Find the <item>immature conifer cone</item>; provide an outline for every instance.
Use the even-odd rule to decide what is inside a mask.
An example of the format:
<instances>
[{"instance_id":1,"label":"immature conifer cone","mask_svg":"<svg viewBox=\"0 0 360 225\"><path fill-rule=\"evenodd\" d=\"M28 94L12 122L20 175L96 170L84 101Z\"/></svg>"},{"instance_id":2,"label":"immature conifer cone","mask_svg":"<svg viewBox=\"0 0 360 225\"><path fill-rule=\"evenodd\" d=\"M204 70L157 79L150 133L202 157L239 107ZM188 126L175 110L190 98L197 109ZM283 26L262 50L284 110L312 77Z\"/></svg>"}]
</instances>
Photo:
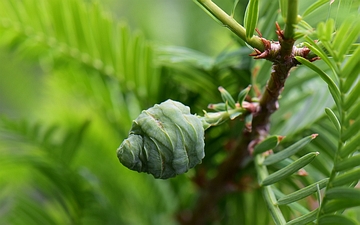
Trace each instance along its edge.
<instances>
[{"instance_id":1,"label":"immature conifer cone","mask_svg":"<svg viewBox=\"0 0 360 225\"><path fill-rule=\"evenodd\" d=\"M197 116L190 114L190 108L179 102L168 100L158 105L157 104L141 113L133 122L128 138L123 141L117 151L117 156L122 164L132 170L151 174L156 178L166 179L186 172L201 162L204 156L204 130L202 122Z\"/></svg>"}]
</instances>

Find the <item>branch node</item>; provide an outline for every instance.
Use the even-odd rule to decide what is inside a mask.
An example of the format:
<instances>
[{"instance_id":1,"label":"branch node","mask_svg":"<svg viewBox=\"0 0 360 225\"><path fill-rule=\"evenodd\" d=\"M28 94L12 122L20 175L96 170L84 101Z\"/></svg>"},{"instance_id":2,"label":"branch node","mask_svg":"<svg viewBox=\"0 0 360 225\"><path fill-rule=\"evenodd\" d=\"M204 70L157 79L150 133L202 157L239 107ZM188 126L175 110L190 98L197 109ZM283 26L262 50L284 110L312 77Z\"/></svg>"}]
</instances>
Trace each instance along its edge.
<instances>
[{"instance_id":1,"label":"branch node","mask_svg":"<svg viewBox=\"0 0 360 225\"><path fill-rule=\"evenodd\" d=\"M260 38L264 45L264 49L265 48L263 52L262 52L255 48L254 49L255 52L250 54L250 56L254 56L254 59L267 59L270 53L271 49L271 43L270 41L266 39L261 37L262 38ZM260 31L257 30L258 33L261 34Z\"/></svg>"}]
</instances>

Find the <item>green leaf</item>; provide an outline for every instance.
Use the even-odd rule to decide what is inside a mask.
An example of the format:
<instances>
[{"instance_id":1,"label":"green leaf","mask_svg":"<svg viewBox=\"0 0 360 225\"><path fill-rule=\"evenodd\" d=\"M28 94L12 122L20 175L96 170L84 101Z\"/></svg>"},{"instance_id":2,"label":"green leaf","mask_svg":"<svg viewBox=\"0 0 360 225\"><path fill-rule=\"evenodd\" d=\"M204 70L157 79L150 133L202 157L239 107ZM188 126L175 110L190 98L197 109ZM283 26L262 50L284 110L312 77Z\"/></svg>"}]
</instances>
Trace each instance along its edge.
<instances>
[{"instance_id":1,"label":"green leaf","mask_svg":"<svg viewBox=\"0 0 360 225\"><path fill-rule=\"evenodd\" d=\"M360 166L360 154L356 154L358 155L352 156L341 161L335 165L335 171L339 172L344 170L348 170L354 168L358 166ZM357 143L360 142L359 138ZM356 147L358 147L359 148L358 144Z\"/></svg>"},{"instance_id":2,"label":"green leaf","mask_svg":"<svg viewBox=\"0 0 360 225\"><path fill-rule=\"evenodd\" d=\"M360 203L360 198L357 197L359 197L360 195L360 190L348 187L337 187L335 188L334 188L327 190L326 194L326 198L329 200L339 200L341 199L347 201L347 200L351 200L354 198L358 198L359 203Z\"/></svg>"},{"instance_id":3,"label":"green leaf","mask_svg":"<svg viewBox=\"0 0 360 225\"><path fill-rule=\"evenodd\" d=\"M246 32L246 38L250 39L253 35L257 24L259 13L259 7L258 0L249 0L249 2L246 9L244 17L244 21Z\"/></svg>"},{"instance_id":4,"label":"green leaf","mask_svg":"<svg viewBox=\"0 0 360 225\"><path fill-rule=\"evenodd\" d=\"M308 213L290 221L287 223L285 224L288 225L304 225L308 224L313 221L316 220L318 212L318 209L316 209Z\"/></svg>"},{"instance_id":5,"label":"green leaf","mask_svg":"<svg viewBox=\"0 0 360 225\"><path fill-rule=\"evenodd\" d=\"M313 12L319 8L323 5L327 3L329 3L329 1L327 0L318 0L318 1L314 3L309 7L306 10L303 14L302 16L305 17Z\"/></svg>"},{"instance_id":6,"label":"green leaf","mask_svg":"<svg viewBox=\"0 0 360 225\"><path fill-rule=\"evenodd\" d=\"M269 150L275 148L284 137L282 136L274 135L267 138L255 146L253 153L255 156L255 154L259 154Z\"/></svg>"},{"instance_id":7,"label":"green leaf","mask_svg":"<svg viewBox=\"0 0 360 225\"><path fill-rule=\"evenodd\" d=\"M345 144L342 148L340 152L340 157L344 158L345 157L346 157L352 153L360 149L360 132L358 132L351 140L347 140Z\"/></svg>"},{"instance_id":8,"label":"green leaf","mask_svg":"<svg viewBox=\"0 0 360 225\"><path fill-rule=\"evenodd\" d=\"M298 212L302 214L306 214L310 212L309 210L300 203L296 202L293 202L293 203L286 205L289 207L293 210ZM275 187L273 186L271 186L271 188L273 191L276 197L279 199L285 196L282 192ZM274 204L278 205L277 203Z\"/></svg>"},{"instance_id":9,"label":"green leaf","mask_svg":"<svg viewBox=\"0 0 360 225\"><path fill-rule=\"evenodd\" d=\"M321 22L319 23L317 27L317 31L319 39L323 42L327 42L331 41L332 37L332 34L334 29L334 25L335 21L331 18L330 19L325 22L327 23Z\"/></svg>"},{"instance_id":10,"label":"green leaf","mask_svg":"<svg viewBox=\"0 0 360 225\"><path fill-rule=\"evenodd\" d=\"M343 134L341 138L344 142L349 139L353 136L357 134L357 133L360 129L360 118L359 118L353 122L351 122L350 127L349 127L346 129L344 129Z\"/></svg>"},{"instance_id":11,"label":"green leaf","mask_svg":"<svg viewBox=\"0 0 360 225\"><path fill-rule=\"evenodd\" d=\"M360 81L358 81L355 85L350 91L345 98L344 110L346 111L351 107L355 105L354 103L359 99L360 91Z\"/></svg>"},{"instance_id":12,"label":"green leaf","mask_svg":"<svg viewBox=\"0 0 360 225\"><path fill-rule=\"evenodd\" d=\"M287 17L288 1L289 0L279 0L279 4L282 18L285 20Z\"/></svg>"},{"instance_id":13,"label":"green leaf","mask_svg":"<svg viewBox=\"0 0 360 225\"><path fill-rule=\"evenodd\" d=\"M339 111L340 110L341 112L342 108L342 105L339 104L343 101L342 100L338 95L337 93L339 89L334 89L330 87L329 86L329 91L331 95L332 96L335 103Z\"/></svg>"},{"instance_id":14,"label":"green leaf","mask_svg":"<svg viewBox=\"0 0 360 225\"><path fill-rule=\"evenodd\" d=\"M325 108L325 111L328 117L333 124L339 133L341 130L341 126L339 121L337 117L333 111L329 108Z\"/></svg>"},{"instance_id":15,"label":"green leaf","mask_svg":"<svg viewBox=\"0 0 360 225\"><path fill-rule=\"evenodd\" d=\"M234 0L233 8L231 14L232 18L234 16L236 8L239 2L239 0Z\"/></svg>"},{"instance_id":16,"label":"green leaf","mask_svg":"<svg viewBox=\"0 0 360 225\"><path fill-rule=\"evenodd\" d=\"M277 153L270 155L264 160L263 165L271 165L287 158L294 155L312 140L317 137L317 134L313 134L311 135L306 137L300 140L292 145L281 151Z\"/></svg>"},{"instance_id":17,"label":"green leaf","mask_svg":"<svg viewBox=\"0 0 360 225\"><path fill-rule=\"evenodd\" d=\"M261 182L261 186L265 186L270 185L279 181L291 175L308 164L320 153L317 152L311 152L295 161L291 164L271 174Z\"/></svg>"},{"instance_id":18,"label":"green leaf","mask_svg":"<svg viewBox=\"0 0 360 225\"><path fill-rule=\"evenodd\" d=\"M351 46L354 41L359 37L360 31L360 25L359 20L355 20L357 19L351 16L345 20L337 32L337 34L334 39L333 44L332 46L335 51L336 49L336 54L334 55L334 59L339 62L339 63L343 61L344 56L347 52Z\"/></svg>"},{"instance_id":19,"label":"green leaf","mask_svg":"<svg viewBox=\"0 0 360 225\"><path fill-rule=\"evenodd\" d=\"M226 104L224 103L217 103L215 104L210 104L209 103L208 108L213 110L216 111L226 111Z\"/></svg>"},{"instance_id":20,"label":"green leaf","mask_svg":"<svg viewBox=\"0 0 360 225\"><path fill-rule=\"evenodd\" d=\"M345 118L345 121L352 121L358 118L360 109L360 104L356 104L346 112L347 114Z\"/></svg>"},{"instance_id":21,"label":"green leaf","mask_svg":"<svg viewBox=\"0 0 360 225\"><path fill-rule=\"evenodd\" d=\"M326 34L325 29L326 31L325 24L324 22L320 22L317 26L317 35L320 40L322 41L326 40L324 41L329 41L329 39Z\"/></svg>"},{"instance_id":22,"label":"green leaf","mask_svg":"<svg viewBox=\"0 0 360 225\"><path fill-rule=\"evenodd\" d=\"M345 201L343 200L333 200L326 203L323 208L323 212L326 213L326 214L335 212L341 210L347 209L352 207L356 207L360 205L360 200L358 196L353 196L353 198Z\"/></svg>"},{"instance_id":23,"label":"green leaf","mask_svg":"<svg viewBox=\"0 0 360 225\"><path fill-rule=\"evenodd\" d=\"M271 37L271 36L274 32L273 33L273 28L272 26L268 26L268 24L274 24L278 17L278 8L279 8L278 4L268 1L264 1L260 2L260 17L258 23L258 27L264 37ZM264 15L263 11L267 13ZM266 23L262 23L265 21L266 21Z\"/></svg>"},{"instance_id":24,"label":"green leaf","mask_svg":"<svg viewBox=\"0 0 360 225\"><path fill-rule=\"evenodd\" d=\"M251 88L251 85L249 85L249 86L241 91L240 92L238 96L238 102L242 108L242 106L243 102L248 94Z\"/></svg>"},{"instance_id":25,"label":"green leaf","mask_svg":"<svg viewBox=\"0 0 360 225\"><path fill-rule=\"evenodd\" d=\"M341 75L346 78L345 83L344 81L343 87L342 89L344 93L347 93L357 79L360 72L360 66L358 65L360 56L360 46L358 46L352 56L349 57L349 58L342 69L342 73Z\"/></svg>"},{"instance_id":26,"label":"green leaf","mask_svg":"<svg viewBox=\"0 0 360 225\"><path fill-rule=\"evenodd\" d=\"M235 101L227 90L220 86L218 89L220 91L221 95L222 98L225 103L228 103L229 106L234 109L236 108Z\"/></svg>"},{"instance_id":27,"label":"green leaf","mask_svg":"<svg viewBox=\"0 0 360 225\"><path fill-rule=\"evenodd\" d=\"M327 184L329 179L328 178L324 178L326 179L321 180L306 187L296 191L283 197L279 198L277 203L280 205L286 205L304 198L318 191L318 189L320 189L324 188Z\"/></svg>"},{"instance_id":28,"label":"green leaf","mask_svg":"<svg viewBox=\"0 0 360 225\"><path fill-rule=\"evenodd\" d=\"M358 223L349 218L342 215L323 215L325 216L321 216L318 220L318 224L321 225L354 225L358 225Z\"/></svg>"},{"instance_id":29,"label":"green leaf","mask_svg":"<svg viewBox=\"0 0 360 225\"><path fill-rule=\"evenodd\" d=\"M296 39L296 40L308 35L312 34L315 29L304 20L303 19L299 21L299 22L296 26L296 32L297 32L294 38Z\"/></svg>"},{"instance_id":30,"label":"green leaf","mask_svg":"<svg viewBox=\"0 0 360 225\"><path fill-rule=\"evenodd\" d=\"M244 120L246 129L249 129L247 130L251 131L252 127L253 114L249 113L251 114L246 115Z\"/></svg>"},{"instance_id":31,"label":"green leaf","mask_svg":"<svg viewBox=\"0 0 360 225\"><path fill-rule=\"evenodd\" d=\"M340 186L351 183L360 179L360 168L357 168L343 173L339 175L332 181L331 186L335 187Z\"/></svg>"},{"instance_id":32,"label":"green leaf","mask_svg":"<svg viewBox=\"0 0 360 225\"><path fill-rule=\"evenodd\" d=\"M338 151L338 145L337 140L339 136L337 131L333 128L333 126L329 120L321 118L323 119L321 119L317 122L321 124L315 124L311 130L313 132L317 132L322 134L318 137L316 142L312 142L309 146L309 148L315 147L315 146L322 150L330 159L334 159L337 149Z\"/></svg>"},{"instance_id":33,"label":"green leaf","mask_svg":"<svg viewBox=\"0 0 360 225\"><path fill-rule=\"evenodd\" d=\"M230 110L229 112L229 116L230 120L233 120L239 116L243 114L242 112L234 110ZM252 121L252 118L251 119Z\"/></svg>"},{"instance_id":34,"label":"green leaf","mask_svg":"<svg viewBox=\"0 0 360 225\"><path fill-rule=\"evenodd\" d=\"M304 42L304 45L307 47L324 61L329 67L333 72L333 73L337 75L339 73L335 64L333 64L330 60L328 56L320 46L314 42L311 38L307 37L305 39L310 43ZM326 50L329 51L333 56L333 49L327 45L329 43L325 42L321 42L327 47Z\"/></svg>"},{"instance_id":35,"label":"green leaf","mask_svg":"<svg viewBox=\"0 0 360 225\"><path fill-rule=\"evenodd\" d=\"M340 108L341 104L340 105L341 101L340 99L341 94L339 89L335 83L326 73L316 66L307 60L299 56L295 56L296 60L305 65L320 75L321 78L329 85L329 89L338 107Z\"/></svg>"}]
</instances>

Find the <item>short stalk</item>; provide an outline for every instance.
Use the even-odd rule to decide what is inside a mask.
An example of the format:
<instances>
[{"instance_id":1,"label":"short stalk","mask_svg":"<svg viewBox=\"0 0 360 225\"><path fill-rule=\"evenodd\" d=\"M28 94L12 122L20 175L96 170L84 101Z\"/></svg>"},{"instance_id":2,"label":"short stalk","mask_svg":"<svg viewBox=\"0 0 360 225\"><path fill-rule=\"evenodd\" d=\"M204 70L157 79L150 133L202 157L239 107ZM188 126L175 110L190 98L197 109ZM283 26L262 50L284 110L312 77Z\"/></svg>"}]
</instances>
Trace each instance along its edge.
<instances>
[{"instance_id":1,"label":"short stalk","mask_svg":"<svg viewBox=\"0 0 360 225\"><path fill-rule=\"evenodd\" d=\"M277 201L275 196L271 188L271 186L266 186L262 188L262 190L265 201L272 216L276 222L276 224L286 224L286 221L281 212L278 206L276 205ZM268 176L268 172L266 166L261 165L265 158L261 155L263 154L259 154L254 157L255 167L256 170L258 174L259 183L261 184L264 179Z\"/></svg>"}]
</instances>

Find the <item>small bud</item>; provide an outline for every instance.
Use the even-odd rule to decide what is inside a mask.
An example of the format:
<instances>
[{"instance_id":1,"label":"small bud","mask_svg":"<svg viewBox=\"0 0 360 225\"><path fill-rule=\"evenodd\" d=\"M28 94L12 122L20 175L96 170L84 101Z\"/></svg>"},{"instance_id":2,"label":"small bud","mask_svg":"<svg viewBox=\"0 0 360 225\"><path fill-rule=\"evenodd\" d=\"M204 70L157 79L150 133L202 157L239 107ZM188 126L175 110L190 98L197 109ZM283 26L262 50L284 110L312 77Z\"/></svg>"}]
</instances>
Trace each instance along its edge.
<instances>
[{"instance_id":1,"label":"small bud","mask_svg":"<svg viewBox=\"0 0 360 225\"><path fill-rule=\"evenodd\" d=\"M236 107L235 105L235 101L232 97L229 92L222 87L221 86L217 89L220 91L222 99L223 99L224 103L226 103L233 109L237 108Z\"/></svg>"}]
</instances>

